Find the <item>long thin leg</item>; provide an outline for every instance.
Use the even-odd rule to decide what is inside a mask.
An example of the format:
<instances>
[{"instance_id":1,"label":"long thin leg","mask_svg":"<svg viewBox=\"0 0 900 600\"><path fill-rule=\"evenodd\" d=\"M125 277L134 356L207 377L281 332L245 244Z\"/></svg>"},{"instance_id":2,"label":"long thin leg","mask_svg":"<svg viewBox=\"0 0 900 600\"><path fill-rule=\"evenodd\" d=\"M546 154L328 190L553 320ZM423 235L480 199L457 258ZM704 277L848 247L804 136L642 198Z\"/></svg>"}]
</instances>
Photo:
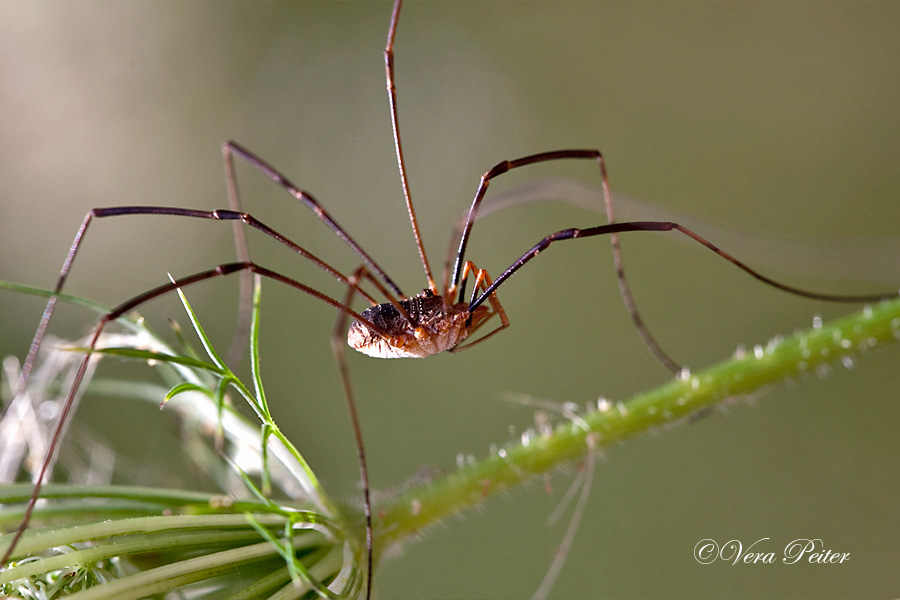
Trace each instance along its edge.
<instances>
[{"instance_id":1,"label":"long thin leg","mask_svg":"<svg viewBox=\"0 0 900 600\"><path fill-rule=\"evenodd\" d=\"M480 206L492 178L518 167L548 161L566 159L596 159L601 172L601 181L605 208L609 225L580 230L574 229L557 232L548 236L514 263L470 306L470 311L483 303L489 292L495 289L523 264L528 261L553 241L606 234L610 236L618 283L623 301L641 337L654 356L673 373L678 373L682 367L667 355L653 337L641 317L625 274L621 249L617 234L626 231L649 230L677 230L705 246L764 283L799 296L838 302L865 302L878 300L897 295L893 293L861 295L840 295L816 293L780 283L762 275L692 231L678 224L669 222L634 222L624 229L616 227L611 194L604 159L598 150L570 149L537 154L499 163L483 175L461 231L453 270L452 285L456 286L460 278L466 247ZM459 287L461 295L464 290L464 282ZM653 229L652 224L660 226Z\"/></svg>"},{"instance_id":2,"label":"long thin leg","mask_svg":"<svg viewBox=\"0 0 900 600\"><path fill-rule=\"evenodd\" d=\"M371 597L373 572L374 538L372 523L372 516L369 479L363 437L359 419L346 356L346 350L347 312L341 311L338 316L331 340L332 350L338 367L350 417L357 450L358 463L363 491L367 561L365 577L366 600ZM360 279L366 274L366 267L362 265L351 275L344 301L345 306L350 306Z\"/></svg>"},{"instance_id":3,"label":"long thin leg","mask_svg":"<svg viewBox=\"0 0 900 600\"><path fill-rule=\"evenodd\" d=\"M61 292L73 263L83 242L91 222L96 218L130 215L164 215L241 222L259 230L311 261L343 283L347 283L347 278L335 269L285 236L246 213L224 210L207 211L174 207L146 206L125 206L121 207L95 208L88 212L78 230L62 267L51 297L46 305L31 345L24 361L17 384L17 390L25 390L42 341L57 303L57 295ZM377 304L373 298L357 287L358 292L372 304Z\"/></svg>"},{"instance_id":4,"label":"long thin leg","mask_svg":"<svg viewBox=\"0 0 900 600\"><path fill-rule=\"evenodd\" d=\"M608 220L611 224L615 222L611 194L604 160L601 153L594 149L567 149L536 154L509 161L500 162L484 174L481 179L461 233L454 266L452 281L454 286L458 283L467 245L479 208L492 179L515 168L548 161L568 159L588 159L597 161L600 170L604 204ZM623 301L641 337L652 354L667 368L675 374L682 368L666 354L647 328L640 315L625 274L621 250L617 236L614 232L610 237L612 247L617 279ZM459 291L463 292L464 284Z\"/></svg>"},{"instance_id":5,"label":"long thin leg","mask_svg":"<svg viewBox=\"0 0 900 600\"><path fill-rule=\"evenodd\" d=\"M38 476L30 499L22 520L10 545L0 561L0 565L7 563L13 552L15 547L27 528L50 465L53 461L76 396L99 338L106 325L128 312L156 298L198 282L234 273L248 271L280 282L303 292L339 310L341 314L365 321L373 329L387 336L384 331L348 306L296 280L251 262L234 262L220 265L212 269L189 275L159 286L136 296L122 303L100 318L91 338L84 356L65 401ZM359 279L354 275L353 281L348 279L348 286L355 291Z\"/></svg>"},{"instance_id":6,"label":"long thin leg","mask_svg":"<svg viewBox=\"0 0 900 600\"><path fill-rule=\"evenodd\" d=\"M634 231L678 231L709 249L758 280L783 291L796 295L813 299L837 302L873 302L897 296L897 292L879 294L849 295L829 294L809 291L782 283L763 275L745 264L693 231L674 222L652 221L638 221L615 223L583 229L572 228L558 231L545 237L517 260L491 283L469 306L470 313L485 301L507 280L520 268L556 241L591 237L601 235L613 235L618 233Z\"/></svg>"},{"instance_id":7,"label":"long thin leg","mask_svg":"<svg viewBox=\"0 0 900 600\"><path fill-rule=\"evenodd\" d=\"M261 172L310 209L330 228L359 256L370 271L378 276L398 297L406 297L398 286L370 256L322 206L311 194L299 188L284 175L255 154L234 141L228 141L223 144L223 154L226 166L226 177L228 181L229 197L233 210L240 212L235 206L240 206L237 184L234 176L233 155L236 155Z\"/></svg>"},{"instance_id":8,"label":"long thin leg","mask_svg":"<svg viewBox=\"0 0 900 600\"><path fill-rule=\"evenodd\" d=\"M470 306L470 311L485 301L490 294L523 265L529 261L556 241L635 231L678 231L711 250L755 278L773 287L792 294L813 299L837 302L873 302L894 297L898 294L894 291L878 294L845 295L814 292L781 283L758 272L691 230L677 223L664 221L636 221L617 223L582 229L572 228L559 231L547 236L517 260L499 276L494 281Z\"/></svg>"},{"instance_id":9,"label":"long thin leg","mask_svg":"<svg viewBox=\"0 0 900 600\"><path fill-rule=\"evenodd\" d=\"M402 0L396 0L392 12L384 55L386 82L396 156L406 206L418 252L425 272L429 289L436 294L440 293L434 281L431 269L427 259L410 193L408 178L403 154L398 120L397 99L394 72L394 61L393 48Z\"/></svg>"},{"instance_id":10,"label":"long thin leg","mask_svg":"<svg viewBox=\"0 0 900 600\"><path fill-rule=\"evenodd\" d=\"M37 353L55 308L57 300L56 295L61 292L73 263L83 242L89 227L93 219L129 215L157 215L176 216L216 220L230 220L248 225L264 233L315 264L343 283L349 282L346 277L327 263L303 248L288 238L249 214L230 210L207 211L174 207L146 206L125 206L92 209L86 216L78 230L62 267L51 297L48 301L22 368L17 389L24 389L34 365ZM373 305L378 303L368 294L357 286L357 292Z\"/></svg>"},{"instance_id":11,"label":"long thin leg","mask_svg":"<svg viewBox=\"0 0 900 600\"><path fill-rule=\"evenodd\" d=\"M466 249L478 211L492 179L513 169L533 164L555 160L574 159L585 159L600 160L602 165L602 158L599 152L595 150L570 149L540 153L512 160L501 161L482 175L459 238L458 247L455 259L451 281L454 286L460 283L464 263ZM464 294L464 289L460 286L460 294Z\"/></svg>"}]
</instances>

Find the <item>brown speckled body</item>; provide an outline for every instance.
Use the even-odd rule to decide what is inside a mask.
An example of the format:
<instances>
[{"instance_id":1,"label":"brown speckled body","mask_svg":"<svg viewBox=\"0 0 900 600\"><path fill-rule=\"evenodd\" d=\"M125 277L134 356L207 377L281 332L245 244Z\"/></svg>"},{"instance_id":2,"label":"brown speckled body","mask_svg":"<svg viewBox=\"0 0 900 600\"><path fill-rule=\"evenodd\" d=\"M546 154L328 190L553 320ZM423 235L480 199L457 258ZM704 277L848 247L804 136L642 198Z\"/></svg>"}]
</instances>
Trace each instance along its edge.
<instances>
[{"instance_id":1,"label":"brown speckled body","mask_svg":"<svg viewBox=\"0 0 900 600\"><path fill-rule=\"evenodd\" d=\"M391 302L373 306L362 312L361 316L386 334L373 329L366 321L356 319L349 328L347 340L351 347L369 356L381 358L397 358L404 357L421 358L452 349L465 340L471 330L490 315L488 309L479 305L470 316L467 303L446 304L442 297L426 290L416 296L398 301L407 314L408 320Z\"/></svg>"}]
</instances>

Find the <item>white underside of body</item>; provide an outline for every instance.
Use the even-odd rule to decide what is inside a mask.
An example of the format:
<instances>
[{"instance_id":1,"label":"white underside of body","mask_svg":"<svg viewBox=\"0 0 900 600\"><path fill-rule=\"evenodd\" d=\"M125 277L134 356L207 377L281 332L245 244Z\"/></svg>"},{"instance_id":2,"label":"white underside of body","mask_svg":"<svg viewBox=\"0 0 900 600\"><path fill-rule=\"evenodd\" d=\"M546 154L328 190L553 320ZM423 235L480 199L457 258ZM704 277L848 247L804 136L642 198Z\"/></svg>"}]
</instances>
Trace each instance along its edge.
<instances>
[{"instance_id":1,"label":"white underside of body","mask_svg":"<svg viewBox=\"0 0 900 600\"><path fill-rule=\"evenodd\" d=\"M448 321L442 322L443 327L438 331L421 327L403 335L386 338L375 335L365 335L361 328L352 327L348 333L348 344L357 351L375 358L422 358L448 350L452 349L466 338L468 333L464 325L464 319L456 319L459 323Z\"/></svg>"}]
</instances>

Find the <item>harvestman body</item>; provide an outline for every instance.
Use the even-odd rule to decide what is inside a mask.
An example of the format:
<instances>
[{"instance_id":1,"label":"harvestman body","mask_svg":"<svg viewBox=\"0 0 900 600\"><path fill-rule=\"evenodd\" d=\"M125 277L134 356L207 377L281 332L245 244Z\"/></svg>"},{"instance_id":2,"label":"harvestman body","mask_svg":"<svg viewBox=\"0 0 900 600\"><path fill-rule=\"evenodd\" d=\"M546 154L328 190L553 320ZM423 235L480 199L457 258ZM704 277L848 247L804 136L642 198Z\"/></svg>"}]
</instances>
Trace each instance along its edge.
<instances>
[{"instance_id":1,"label":"harvestman body","mask_svg":"<svg viewBox=\"0 0 900 600\"><path fill-rule=\"evenodd\" d=\"M555 242L604 235L610 236L620 293L641 337L660 362L675 374L682 368L658 346L641 320L625 276L617 234L638 231L678 231L721 256L760 281L787 292L814 299L844 302L869 302L896 295L892 293L853 296L816 293L785 285L762 275L692 231L676 223L665 221L616 222L604 160L599 150L573 149L545 152L499 163L483 174L464 223L453 233L458 242L455 253L446 259L442 287L438 288L427 260L409 190L400 137L394 80L393 48L402 0L395 0L384 54L386 79L396 154L404 197L414 237L426 277L427 287L414 297L405 296L397 285L309 192L304 191L258 156L235 142L225 142L223 152L230 209L207 211L180 207L126 206L92 209L80 227L54 287L54 294L60 293L92 219L129 215L163 215L234 222L238 260L168 282L123 302L100 319L65 404L24 517L12 543L0 563L6 563L28 523L89 360L105 325L154 298L201 281L234 273L254 273L287 285L338 309L338 319L332 343L346 397L357 446L363 489L367 552L366 597L371 593L374 538L365 453L347 366L343 339L354 349L376 358L421 358L446 351L459 351L483 341L510 325L495 291L524 265ZM545 236L495 279L464 258L469 238L491 180L511 170L537 163L570 159L594 161L599 169L607 224L580 229L564 229ZM310 209L361 258L362 265L348 276L269 226L241 210L233 164L235 155L253 166ZM348 289L341 301L252 261L243 238L243 225L257 229L329 273ZM24 389L57 301L54 295L49 301L23 366L18 389ZM476 338L473 334L496 316L500 321L494 329ZM359 313L352 306L358 296L370 306ZM386 302L378 302L374 293L367 292L362 284L374 286ZM470 277L474 278L472 294L466 299L466 285Z\"/></svg>"},{"instance_id":2,"label":"harvestman body","mask_svg":"<svg viewBox=\"0 0 900 600\"><path fill-rule=\"evenodd\" d=\"M356 320L351 324L347 337L348 344L361 353L378 358L398 358L403 357L422 358L455 348L468 337L469 331L474 329L491 316L487 308L478 306L470 315L468 303L462 302L447 306L443 297L436 296L428 289L416 296L399 302L404 314L391 303L384 303L365 310L361 314L364 320ZM369 326L370 322L388 335L383 334Z\"/></svg>"}]
</instances>

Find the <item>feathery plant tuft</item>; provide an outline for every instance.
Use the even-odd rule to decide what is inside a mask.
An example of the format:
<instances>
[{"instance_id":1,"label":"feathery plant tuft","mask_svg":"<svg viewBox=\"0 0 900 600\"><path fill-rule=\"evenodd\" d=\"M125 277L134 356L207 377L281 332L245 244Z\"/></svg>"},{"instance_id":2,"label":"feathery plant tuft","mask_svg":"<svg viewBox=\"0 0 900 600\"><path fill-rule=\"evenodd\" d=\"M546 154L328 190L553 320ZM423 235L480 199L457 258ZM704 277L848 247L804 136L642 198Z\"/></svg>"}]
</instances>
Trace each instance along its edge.
<instances>
[{"instance_id":1,"label":"feathery plant tuft","mask_svg":"<svg viewBox=\"0 0 900 600\"><path fill-rule=\"evenodd\" d=\"M51 599L73 594L78 598L140 598L158 596L177 590L181 598L204 597L213 592L233 598L355 598L361 587L361 538L325 492L296 447L281 432L269 413L259 367L259 331L260 281L256 279L251 324L252 387L243 383L219 357L183 292L178 294L207 357L202 359L189 349L178 355L135 319L125 323L131 334L106 336L96 354L154 363L162 367L170 384L169 391L157 396L158 401L188 406L190 417L207 430L216 432L220 461L236 473L243 491L226 485L230 493L223 495L123 486L45 485L40 506L33 512L32 527L16 546L11 562L0 574L0 594L29 599ZM18 526L31 493L31 483L0 486L0 527L8 531ZM225 399L232 391L249 405L261 425L255 426L239 415ZM57 381L35 374L31 388L47 385L56 388ZM273 485L293 499L289 503L272 500ZM60 352L76 358L88 349L72 346ZM0 536L0 554L6 551L13 535ZM27 403L31 390L15 399ZM24 439L22 434L3 439ZM15 426L11 416L5 426Z\"/></svg>"},{"instance_id":2,"label":"feathery plant tuft","mask_svg":"<svg viewBox=\"0 0 900 600\"><path fill-rule=\"evenodd\" d=\"M236 598L356 597L360 594L365 545L360 515L342 512L329 498L302 456L280 431L268 411L259 365L260 282L257 278L253 305L251 345L252 384L248 386L221 361L185 296L181 299L207 358L190 351L174 352L137 320L123 321L130 334L111 337L95 353L154 363L167 382L167 391L157 391L156 401L171 402L200 428L216 432L219 465L226 464L239 481L237 488L220 475L225 495L119 486L46 485L30 529L16 549L13 562L0 571L0 593L21 598L54 598L73 593L76 598L141 598L175 591L183 598L220 595ZM519 444L494 449L487 457L374 506L376 546L380 557L448 516L483 503L486 499L610 444L696 413L724 400L811 375L826 373L832 364L844 362L900 339L900 298L872 305L828 325L816 320L812 328L741 352L701 372L684 372L667 383L624 402L600 400L583 412L569 411L566 422L526 433ZM0 485L0 528L11 530L18 524L31 491L31 484ZM260 423L251 425L228 404L228 392L244 398ZM31 388L60 386L56 379L35 375ZM44 296L50 293L3 283L2 287ZM275 487L291 501L273 501ZM0 536L0 552L7 546L12 535ZM147 395L145 388L132 386L133 395ZM64 299L102 308L68 296ZM71 347L64 355L79 356Z\"/></svg>"}]
</instances>

